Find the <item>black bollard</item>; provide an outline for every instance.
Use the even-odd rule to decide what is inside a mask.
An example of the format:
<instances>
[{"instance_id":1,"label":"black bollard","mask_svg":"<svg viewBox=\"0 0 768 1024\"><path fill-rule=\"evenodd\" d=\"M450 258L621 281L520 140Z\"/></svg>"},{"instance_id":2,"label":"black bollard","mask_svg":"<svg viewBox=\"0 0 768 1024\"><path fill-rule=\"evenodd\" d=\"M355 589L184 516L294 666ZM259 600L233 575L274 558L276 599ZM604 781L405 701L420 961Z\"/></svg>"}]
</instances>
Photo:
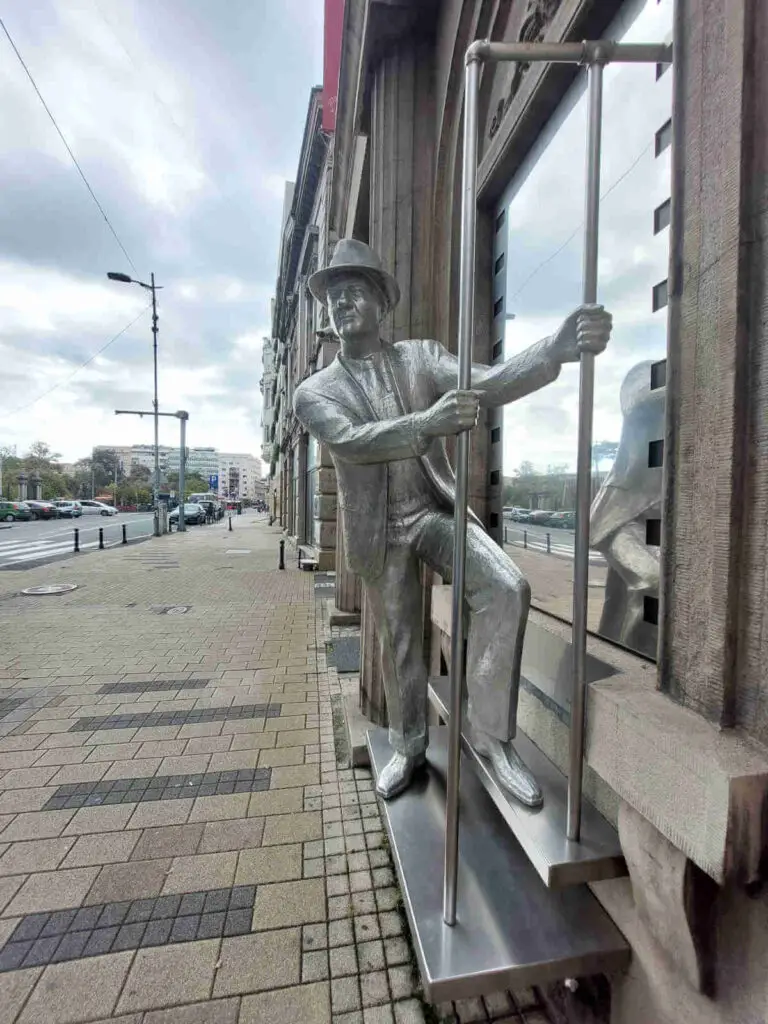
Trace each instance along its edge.
<instances>
[{"instance_id":1,"label":"black bollard","mask_svg":"<svg viewBox=\"0 0 768 1024\"><path fill-rule=\"evenodd\" d=\"M523 535L524 545L523 543L524 548L527 548L527 530L522 531L524 536Z\"/></svg>"},{"instance_id":2,"label":"black bollard","mask_svg":"<svg viewBox=\"0 0 768 1024\"><path fill-rule=\"evenodd\" d=\"M547 553L550 554L551 552L551 536L549 532L546 535L546 545Z\"/></svg>"},{"instance_id":3,"label":"black bollard","mask_svg":"<svg viewBox=\"0 0 768 1024\"><path fill-rule=\"evenodd\" d=\"M122 524L122 544L128 544L127 533L127 528L126 524Z\"/></svg>"},{"instance_id":4,"label":"black bollard","mask_svg":"<svg viewBox=\"0 0 768 1024\"><path fill-rule=\"evenodd\" d=\"M285 567L284 555L285 551L285 540L281 539L279 543L279 569L284 571Z\"/></svg>"},{"instance_id":5,"label":"black bollard","mask_svg":"<svg viewBox=\"0 0 768 1024\"><path fill-rule=\"evenodd\" d=\"M99 527L99 549L104 550L104 533L103 528Z\"/></svg>"},{"instance_id":6,"label":"black bollard","mask_svg":"<svg viewBox=\"0 0 768 1024\"><path fill-rule=\"evenodd\" d=\"M75 527L74 532L74 552L80 552L79 539L79 529Z\"/></svg>"},{"instance_id":7,"label":"black bollard","mask_svg":"<svg viewBox=\"0 0 768 1024\"><path fill-rule=\"evenodd\" d=\"M229 524L228 528L231 533L232 531L232 518L230 514L229 519Z\"/></svg>"}]
</instances>

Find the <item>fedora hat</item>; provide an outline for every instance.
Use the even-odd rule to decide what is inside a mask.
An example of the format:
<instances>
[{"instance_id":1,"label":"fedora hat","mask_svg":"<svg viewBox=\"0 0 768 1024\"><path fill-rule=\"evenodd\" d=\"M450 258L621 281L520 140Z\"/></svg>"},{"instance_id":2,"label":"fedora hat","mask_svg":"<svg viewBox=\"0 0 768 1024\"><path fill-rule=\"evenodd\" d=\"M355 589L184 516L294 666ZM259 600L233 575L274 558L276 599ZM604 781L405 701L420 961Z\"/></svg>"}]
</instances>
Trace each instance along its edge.
<instances>
[{"instance_id":1,"label":"fedora hat","mask_svg":"<svg viewBox=\"0 0 768 1024\"><path fill-rule=\"evenodd\" d=\"M366 244L358 240L346 238L337 243L329 266L312 274L308 281L308 287L315 298L323 305L327 305L327 291L332 282L342 276L356 273L374 280L381 290L387 304L386 312L395 307L400 299L400 291L396 279L384 269L378 255Z\"/></svg>"}]
</instances>

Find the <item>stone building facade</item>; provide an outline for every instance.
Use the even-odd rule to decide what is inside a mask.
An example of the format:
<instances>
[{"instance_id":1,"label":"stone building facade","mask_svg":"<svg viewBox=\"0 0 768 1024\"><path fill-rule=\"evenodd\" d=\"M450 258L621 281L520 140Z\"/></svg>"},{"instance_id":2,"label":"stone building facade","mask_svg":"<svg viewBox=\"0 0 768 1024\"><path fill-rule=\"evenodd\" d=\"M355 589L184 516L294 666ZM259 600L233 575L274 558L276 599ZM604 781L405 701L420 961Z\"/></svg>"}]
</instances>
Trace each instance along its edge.
<instances>
[{"instance_id":1,"label":"stone building facade","mask_svg":"<svg viewBox=\"0 0 768 1024\"><path fill-rule=\"evenodd\" d=\"M336 492L335 473L327 450L309 437L293 415L292 402L294 390L305 377L323 367L335 356L337 345L305 283L312 272L328 259L327 192L332 170L332 137L322 129L322 90L318 87L311 92L296 179L288 188L279 253L279 268L273 310L273 334L264 344L264 419L270 420L264 436L270 459L270 505L272 513L287 533L324 571L335 567L336 527Z\"/></svg>"},{"instance_id":2,"label":"stone building facade","mask_svg":"<svg viewBox=\"0 0 768 1024\"><path fill-rule=\"evenodd\" d=\"M591 890L630 942L633 960L627 972L581 985L576 995L556 985L549 994L568 1020L610 1021L614 1024L755 1024L768 1019L768 898L764 891L768 826L768 707L763 676L768 640L763 582L768 571L766 532L768 292L765 257L768 132L761 108L768 72L768 5L756 0L549 0L346 0L333 157L326 165L322 238L316 265L326 262L333 239L352 235L372 245L401 284L402 300L383 326L388 339L434 337L456 350L464 53L475 38L515 41L621 38L657 43L674 36L674 65L653 67L633 90L626 124L651 107L649 135L637 155L613 140L622 162L604 168L605 244L621 237L620 217L641 190L649 236L601 263L603 280L617 268L637 283L640 306L616 291L614 351L655 365L648 387L665 386L665 428L650 441L648 468L658 469L659 507L643 521L647 545L661 548L658 595L645 601L642 615L659 631L656 660L590 634L587 650L606 670L588 690L584 793L617 829L628 871L624 878L592 883ZM560 156L555 189L535 176L560 143L571 113L578 120L580 70L572 66L499 64L482 69L480 108L474 359L490 365L507 355L518 325L546 314L520 287L510 290L508 270L530 256L536 274L561 252L555 242L530 255L515 200L533 182L526 205L547 210L582 188L572 168L583 163L583 141ZM513 422L506 414L487 417L472 437L470 501L493 537L502 542L501 489ZM562 772L568 769L568 709L533 682L521 690L518 726ZM363 602L361 705L374 722L385 719L376 636ZM424 632L436 672L445 667L445 589L425 573ZM304 529L285 478L302 472L301 458L287 454L295 434L287 413L280 443L280 521L296 536ZM569 624L537 609L536 587L529 631L541 647L570 654ZM602 422L618 433L618 393L626 368L607 354L600 372L615 403ZM284 236L278 292L284 296L297 287ZM606 134L620 136L622 118L611 112L611 81L606 73ZM621 190L636 166L649 168L649 188ZM535 423L556 422L558 410L529 407ZM276 316L275 338L293 338L291 323ZM634 349L625 338L633 324L645 332ZM570 224L562 223L562 252L571 243ZM560 286L549 276L553 305ZM277 342L275 366L286 367Z\"/></svg>"}]
</instances>

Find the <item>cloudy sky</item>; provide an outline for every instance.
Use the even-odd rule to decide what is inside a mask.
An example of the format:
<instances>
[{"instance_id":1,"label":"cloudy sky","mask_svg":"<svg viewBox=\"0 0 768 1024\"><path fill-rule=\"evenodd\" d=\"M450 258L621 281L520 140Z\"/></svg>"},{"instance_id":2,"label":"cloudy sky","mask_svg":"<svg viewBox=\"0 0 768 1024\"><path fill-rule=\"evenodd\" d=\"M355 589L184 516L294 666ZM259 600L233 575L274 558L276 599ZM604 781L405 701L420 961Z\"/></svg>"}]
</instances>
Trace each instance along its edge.
<instances>
[{"instance_id":1,"label":"cloudy sky","mask_svg":"<svg viewBox=\"0 0 768 1024\"><path fill-rule=\"evenodd\" d=\"M667 277L669 229L654 234L654 210L670 196L670 150L655 154L655 132L671 117L671 73L664 73L657 81L655 65L610 65L604 73L604 89L598 298L614 315L614 333L608 349L596 362L595 383L594 441L619 441L622 421L619 403L620 386L629 370L639 362L665 358L667 309L652 310L652 288ZM564 316L581 301L586 128L586 98L583 79L566 98L550 131L541 140L505 199L507 240L505 271L506 311L515 318L507 321L505 350L507 357L556 329ZM544 471L548 465L565 465L575 470L578 414L578 366L565 366L557 383L506 408L504 473L510 476L523 460ZM673 0L639 0L605 36L627 42L664 42L670 38Z\"/></svg>"},{"instance_id":2,"label":"cloudy sky","mask_svg":"<svg viewBox=\"0 0 768 1024\"><path fill-rule=\"evenodd\" d=\"M26 0L4 6L4 22L134 266L128 261L88 193L6 37L0 33L0 101L4 113L0 149L0 356L3 370L0 446L17 444L20 454L33 440L46 440L68 461L87 455L94 444L151 443L151 420L113 416L116 408L152 408L152 352L148 295L137 287L107 281L109 269L147 280L152 270L164 289L160 294L159 391L161 410L189 409L188 444L260 454L261 339L269 330L284 183L295 175L310 89L322 79L322 0ZM177 422L161 420L161 443L177 443ZM135 319L123 335L83 368L78 368Z\"/></svg>"}]
</instances>

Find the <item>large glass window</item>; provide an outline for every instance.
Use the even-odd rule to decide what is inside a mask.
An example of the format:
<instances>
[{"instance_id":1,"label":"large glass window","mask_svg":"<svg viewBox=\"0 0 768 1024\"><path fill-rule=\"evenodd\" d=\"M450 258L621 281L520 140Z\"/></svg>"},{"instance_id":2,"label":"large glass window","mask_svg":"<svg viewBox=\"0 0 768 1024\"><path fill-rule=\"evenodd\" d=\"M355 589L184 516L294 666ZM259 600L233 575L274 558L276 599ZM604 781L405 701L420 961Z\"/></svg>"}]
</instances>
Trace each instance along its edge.
<instances>
[{"instance_id":1,"label":"large glass window","mask_svg":"<svg viewBox=\"0 0 768 1024\"><path fill-rule=\"evenodd\" d=\"M318 544L316 521L314 514L314 507L315 497L318 493L318 480L320 464L318 442L314 437L309 436L307 451L306 492L307 511L306 516L306 538L309 543Z\"/></svg>"},{"instance_id":2,"label":"large glass window","mask_svg":"<svg viewBox=\"0 0 768 1024\"><path fill-rule=\"evenodd\" d=\"M671 76L655 65L609 65L604 72L604 97L598 298L614 315L614 333L608 350L597 359L594 413L589 628L653 658L657 642L659 545L665 390L667 275L669 243ZM497 213L494 307L496 336L507 358L554 331L581 299L586 130L586 73L580 74L509 188ZM576 365L564 367L556 383L507 407L504 414L504 531L506 548L531 581L533 606L570 620L572 613L575 478L579 369ZM671 39L672 0L629 0L605 37L630 42L662 42Z\"/></svg>"}]
</instances>

